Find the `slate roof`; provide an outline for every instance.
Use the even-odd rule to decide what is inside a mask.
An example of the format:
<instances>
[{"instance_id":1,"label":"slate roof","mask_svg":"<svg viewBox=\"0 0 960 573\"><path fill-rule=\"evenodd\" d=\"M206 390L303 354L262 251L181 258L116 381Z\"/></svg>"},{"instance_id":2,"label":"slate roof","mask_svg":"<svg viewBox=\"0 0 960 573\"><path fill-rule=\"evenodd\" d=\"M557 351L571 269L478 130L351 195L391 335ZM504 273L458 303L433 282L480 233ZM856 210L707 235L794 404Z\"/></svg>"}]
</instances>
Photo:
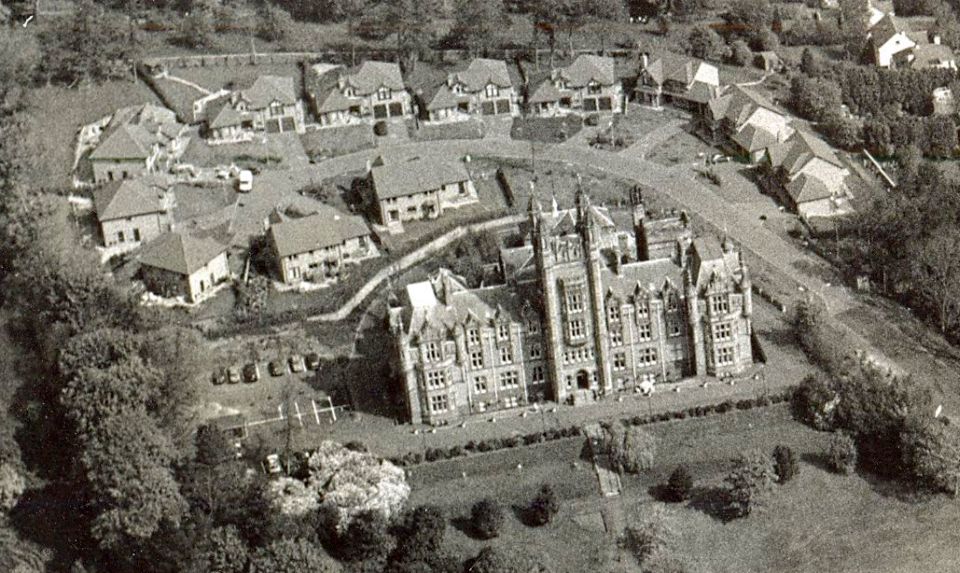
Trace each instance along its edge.
<instances>
[{"instance_id":1,"label":"slate roof","mask_svg":"<svg viewBox=\"0 0 960 573\"><path fill-rule=\"evenodd\" d=\"M802 203L824 199L832 197L832 193L823 181L818 178L810 176L806 173L802 173L785 186L787 192L797 206Z\"/></svg>"},{"instance_id":2,"label":"slate roof","mask_svg":"<svg viewBox=\"0 0 960 573\"><path fill-rule=\"evenodd\" d=\"M387 87L393 90L401 90L405 89L401 71L398 64L389 62L371 61L365 61L359 68L344 77L344 81L355 89L356 93L363 95L368 95L374 93L381 87Z\"/></svg>"},{"instance_id":3,"label":"slate roof","mask_svg":"<svg viewBox=\"0 0 960 573\"><path fill-rule=\"evenodd\" d=\"M372 174L376 199L380 201L390 198L406 196L422 192L435 190L447 184L456 183L471 179L462 161L429 157L393 163L377 166L372 169Z\"/></svg>"},{"instance_id":4,"label":"slate roof","mask_svg":"<svg viewBox=\"0 0 960 573\"><path fill-rule=\"evenodd\" d=\"M670 259L659 259L655 260L635 262L622 265L619 274L607 268L601 271L601 282L603 290L605 296L613 295L624 301L631 299L639 292L653 293L662 291L665 284L669 283L673 288L682 289L683 285L682 269Z\"/></svg>"},{"instance_id":5,"label":"slate roof","mask_svg":"<svg viewBox=\"0 0 960 573\"><path fill-rule=\"evenodd\" d=\"M251 109L257 110L267 108L274 100L286 105L294 105L297 101L297 92L293 77L264 75L256 78L251 86L240 91L241 97L248 102Z\"/></svg>"},{"instance_id":6,"label":"slate roof","mask_svg":"<svg viewBox=\"0 0 960 573\"><path fill-rule=\"evenodd\" d=\"M358 105L356 101L349 98L342 94L341 90L337 88L333 88L318 109L318 113L326 113L336 111L344 111L349 109L354 106Z\"/></svg>"},{"instance_id":7,"label":"slate roof","mask_svg":"<svg viewBox=\"0 0 960 573\"><path fill-rule=\"evenodd\" d=\"M182 131L182 127L176 120L176 116L171 110L150 104L130 106L116 110L101 137L101 141L90 156L92 160L105 159L128 159L145 160L152 155L152 149L155 144L163 144L165 139L175 139Z\"/></svg>"},{"instance_id":8,"label":"slate roof","mask_svg":"<svg viewBox=\"0 0 960 573\"><path fill-rule=\"evenodd\" d=\"M96 148L90 156L91 159L146 159L151 156L153 145L157 142L156 138L142 127L138 125L125 124L108 133L106 137Z\"/></svg>"},{"instance_id":9,"label":"slate roof","mask_svg":"<svg viewBox=\"0 0 960 573\"><path fill-rule=\"evenodd\" d=\"M335 209L326 207L314 214L299 218L288 219L271 226L269 232L280 257L313 251L340 244L349 239L370 235L370 230L363 218L358 216L343 214Z\"/></svg>"},{"instance_id":10,"label":"slate roof","mask_svg":"<svg viewBox=\"0 0 960 573\"><path fill-rule=\"evenodd\" d=\"M665 53L648 64L644 71L657 85L662 85L667 81L674 81L689 86L696 76L699 69L703 66L715 68L713 65L698 59L681 56L670 53Z\"/></svg>"},{"instance_id":11,"label":"slate roof","mask_svg":"<svg viewBox=\"0 0 960 573\"><path fill-rule=\"evenodd\" d=\"M791 175L801 170L807 162L816 157L821 159L841 169L845 169L845 166L835 153L823 140L804 130L797 130L788 141L791 147L784 157L781 165Z\"/></svg>"},{"instance_id":12,"label":"slate roof","mask_svg":"<svg viewBox=\"0 0 960 573\"><path fill-rule=\"evenodd\" d=\"M434 89L432 95L428 95L426 110L432 111L457 107L459 103L470 100L468 96L458 96L452 92L447 84L441 84Z\"/></svg>"},{"instance_id":13,"label":"slate roof","mask_svg":"<svg viewBox=\"0 0 960 573\"><path fill-rule=\"evenodd\" d=\"M764 97L751 89L740 86L734 86L729 90L719 97L712 100L708 104L713 117L717 119L724 117L739 125L744 121L758 108L764 108L780 115L786 115Z\"/></svg>"},{"instance_id":14,"label":"slate roof","mask_svg":"<svg viewBox=\"0 0 960 573\"><path fill-rule=\"evenodd\" d=\"M942 44L920 44L913 49L914 59L911 63L911 67L918 68L939 67L944 63L955 62L955 57L953 51L949 46Z\"/></svg>"},{"instance_id":15,"label":"slate roof","mask_svg":"<svg viewBox=\"0 0 960 573\"><path fill-rule=\"evenodd\" d=\"M451 74L448 83L457 82L464 84L468 92L476 92L484 90L489 83L503 88L511 87L512 83L507 65L504 61L482 58L474 58L465 70Z\"/></svg>"},{"instance_id":16,"label":"slate roof","mask_svg":"<svg viewBox=\"0 0 960 573\"><path fill-rule=\"evenodd\" d=\"M579 56L568 66L559 70L559 75L565 79L571 87L585 87L592 81L607 86L612 85L616 82L615 63L613 58L585 54Z\"/></svg>"},{"instance_id":17,"label":"slate roof","mask_svg":"<svg viewBox=\"0 0 960 573\"><path fill-rule=\"evenodd\" d=\"M503 285L469 290L462 279L446 269L441 269L436 275L425 281L408 285L406 289L407 298L404 313L404 321L407 333L413 335L440 330L448 330L471 319L487 324L491 320L502 318L517 322L536 307L535 290L524 286L514 287Z\"/></svg>"},{"instance_id":18,"label":"slate roof","mask_svg":"<svg viewBox=\"0 0 960 573\"><path fill-rule=\"evenodd\" d=\"M241 125L244 118L244 114L236 110L227 97L211 104L212 108L208 117L213 118L208 122L208 127L212 129Z\"/></svg>"},{"instance_id":19,"label":"slate roof","mask_svg":"<svg viewBox=\"0 0 960 573\"><path fill-rule=\"evenodd\" d=\"M896 17L891 13L887 13L884 17L877 22L871 29L872 38L875 46L879 47L885 44L896 35L901 33L905 34L909 31L909 27L900 19Z\"/></svg>"},{"instance_id":20,"label":"slate roof","mask_svg":"<svg viewBox=\"0 0 960 573\"><path fill-rule=\"evenodd\" d=\"M739 254L734 250L724 251L723 247L718 239L711 235L695 238L692 247L694 254L692 262L692 271L696 287L700 290L704 289L715 276L725 279L734 278L740 273Z\"/></svg>"},{"instance_id":21,"label":"slate roof","mask_svg":"<svg viewBox=\"0 0 960 573\"><path fill-rule=\"evenodd\" d=\"M758 151L777 143L777 137L762 127L753 124L749 124L732 136L732 140L742 148L750 152Z\"/></svg>"},{"instance_id":22,"label":"slate roof","mask_svg":"<svg viewBox=\"0 0 960 573\"><path fill-rule=\"evenodd\" d=\"M543 80L538 86L531 95L529 99L530 104L558 102L561 98L561 94L552 81L548 80Z\"/></svg>"},{"instance_id":23,"label":"slate roof","mask_svg":"<svg viewBox=\"0 0 960 573\"><path fill-rule=\"evenodd\" d=\"M163 269L183 275L191 275L227 250L226 246L211 238L201 238L182 232L167 232L149 243L145 248L139 258L142 265Z\"/></svg>"},{"instance_id":24,"label":"slate roof","mask_svg":"<svg viewBox=\"0 0 960 573\"><path fill-rule=\"evenodd\" d=\"M156 188L152 188L137 180L124 180L110 183L94 192L94 206L99 222L120 219L152 213L160 213L166 211L162 191Z\"/></svg>"}]
</instances>

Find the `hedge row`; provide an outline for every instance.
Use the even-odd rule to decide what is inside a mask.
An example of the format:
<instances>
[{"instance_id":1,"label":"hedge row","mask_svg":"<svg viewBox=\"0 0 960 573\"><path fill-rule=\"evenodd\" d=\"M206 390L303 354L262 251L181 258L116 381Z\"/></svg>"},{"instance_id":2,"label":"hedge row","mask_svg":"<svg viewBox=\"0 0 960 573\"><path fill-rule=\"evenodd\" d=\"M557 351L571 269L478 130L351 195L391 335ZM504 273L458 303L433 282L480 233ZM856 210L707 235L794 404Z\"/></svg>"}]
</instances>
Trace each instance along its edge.
<instances>
[{"instance_id":1,"label":"hedge row","mask_svg":"<svg viewBox=\"0 0 960 573\"><path fill-rule=\"evenodd\" d=\"M458 445L447 448L428 448L423 452L412 452L388 459L394 464L403 467L415 466L425 462L432 462L458 458L474 454L532 445L582 435L582 429L578 426L571 426L567 428L553 429L524 435L478 441L471 440L462 446ZM683 410L621 419L621 424L638 426L673 420L678 420L749 410L754 408L789 402L794 395L795 389L790 388L777 394L743 399L737 401L727 400L717 404L691 407Z\"/></svg>"}]
</instances>

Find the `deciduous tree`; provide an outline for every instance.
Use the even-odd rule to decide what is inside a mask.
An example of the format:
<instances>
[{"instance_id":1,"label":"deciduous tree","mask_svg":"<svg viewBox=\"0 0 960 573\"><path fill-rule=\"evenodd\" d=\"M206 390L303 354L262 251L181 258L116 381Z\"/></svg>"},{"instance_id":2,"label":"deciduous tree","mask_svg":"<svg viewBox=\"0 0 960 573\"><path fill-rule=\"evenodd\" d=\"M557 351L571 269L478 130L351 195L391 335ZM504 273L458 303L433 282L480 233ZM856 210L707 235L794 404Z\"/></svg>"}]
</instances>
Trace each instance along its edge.
<instances>
[{"instance_id":1,"label":"deciduous tree","mask_svg":"<svg viewBox=\"0 0 960 573\"><path fill-rule=\"evenodd\" d=\"M850 435L844 432L837 432L831 438L826 452L827 462L830 468L837 473L848 474L852 472L856 466L858 456L856 443Z\"/></svg>"},{"instance_id":2,"label":"deciduous tree","mask_svg":"<svg viewBox=\"0 0 960 573\"><path fill-rule=\"evenodd\" d=\"M933 489L952 493L955 498L960 494L960 427L949 418L934 418L929 415L919 415L911 418L902 436L904 456L904 463L910 470L917 481Z\"/></svg>"},{"instance_id":3,"label":"deciduous tree","mask_svg":"<svg viewBox=\"0 0 960 573\"><path fill-rule=\"evenodd\" d=\"M508 17L502 0L458 0L455 12L455 21L453 33L461 38L463 42L473 55L485 55L490 48L494 46L504 28L504 20Z\"/></svg>"},{"instance_id":4,"label":"deciduous tree","mask_svg":"<svg viewBox=\"0 0 960 573\"><path fill-rule=\"evenodd\" d=\"M471 523L476 533L486 540L497 536L503 524L504 518L503 511L499 504L493 498L484 498L473 505L471 511Z\"/></svg>"},{"instance_id":5,"label":"deciduous tree","mask_svg":"<svg viewBox=\"0 0 960 573\"><path fill-rule=\"evenodd\" d=\"M755 450L743 453L737 460L735 467L725 479L728 486L729 508L732 514L738 517L746 517L762 504L765 496L770 489L776 477L770 458L762 452Z\"/></svg>"},{"instance_id":6,"label":"deciduous tree","mask_svg":"<svg viewBox=\"0 0 960 573\"><path fill-rule=\"evenodd\" d=\"M667 496L669 501L680 502L687 500L689 497L693 488L693 480L688 469L685 465L681 464L670 474L667 484Z\"/></svg>"},{"instance_id":7,"label":"deciduous tree","mask_svg":"<svg viewBox=\"0 0 960 573\"><path fill-rule=\"evenodd\" d=\"M605 430L602 446L603 450L608 455L612 465L620 472L635 473L652 467L656 453L657 441L655 437L638 426L625 427L621 424L615 423Z\"/></svg>"},{"instance_id":8,"label":"deciduous tree","mask_svg":"<svg viewBox=\"0 0 960 573\"><path fill-rule=\"evenodd\" d=\"M908 247L912 270L913 286L920 296L923 304L936 316L941 332L946 333L960 321L960 260L956 255L960 246L960 231L951 226L934 229L929 237L917 239Z\"/></svg>"},{"instance_id":9,"label":"deciduous tree","mask_svg":"<svg viewBox=\"0 0 960 573\"><path fill-rule=\"evenodd\" d=\"M302 573L306 572L325 573L332 573L341 571L341 567L320 548L315 545L303 540L282 539L257 550L251 557L249 563L249 573Z\"/></svg>"}]
</instances>

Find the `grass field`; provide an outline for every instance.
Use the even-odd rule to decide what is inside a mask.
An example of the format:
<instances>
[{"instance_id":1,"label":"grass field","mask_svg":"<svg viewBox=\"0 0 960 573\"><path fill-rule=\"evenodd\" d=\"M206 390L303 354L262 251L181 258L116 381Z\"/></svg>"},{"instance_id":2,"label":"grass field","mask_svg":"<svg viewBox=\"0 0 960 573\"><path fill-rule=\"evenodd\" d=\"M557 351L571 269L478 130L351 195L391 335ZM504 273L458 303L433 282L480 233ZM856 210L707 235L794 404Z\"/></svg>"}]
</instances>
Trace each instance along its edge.
<instances>
[{"instance_id":1,"label":"grass field","mask_svg":"<svg viewBox=\"0 0 960 573\"><path fill-rule=\"evenodd\" d=\"M608 515L612 505L630 520L654 501L649 489L661 483L678 462L689 463L698 487L693 503L673 506L679 533L678 551L703 570L717 573L754 572L758 573L873 572L955 571L960 563L955 550L960 534L953 525L960 514L960 505L945 497L913 499L898 494L893 485L875 482L868 476L840 476L824 471L818 455L829 436L793 422L783 406L712 418L665 423L648 427L659 439L656 467L651 471L625 481L626 493L623 499L601 499L594 473L582 456L583 439L571 439L545 445L493 453L464 460L427 464L411 470L412 503L440 503L454 519L447 536L447 548L464 557L475 554L485 543L547 556L557 572L631 570L628 558L612 549L615 537L582 525L590 514ZM774 490L762 510L747 518L724 523L700 508L730 467L730 458L748 447L769 451L777 444L788 444L803 456L799 478ZM484 496L494 496L505 506L527 503L541 482L553 483L565 501L559 517L544 529L525 527L509 510L503 534L490 542L474 540L455 518L467 515L471 504Z\"/></svg>"},{"instance_id":2,"label":"grass field","mask_svg":"<svg viewBox=\"0 0 960 573\"><path fill-rule=\"evenodd\" d=\"M36 184L41 187L62 187L69 184L75 148L75 139L78 128L115 112L117 108L148 103L161 104L155 94L143 82L114 81L95 86L83 86L72 89L61 87L42 87L31 91L30 110L33 120L33 132L41 145L45 168Z\"/></svg>"}]
</instances>

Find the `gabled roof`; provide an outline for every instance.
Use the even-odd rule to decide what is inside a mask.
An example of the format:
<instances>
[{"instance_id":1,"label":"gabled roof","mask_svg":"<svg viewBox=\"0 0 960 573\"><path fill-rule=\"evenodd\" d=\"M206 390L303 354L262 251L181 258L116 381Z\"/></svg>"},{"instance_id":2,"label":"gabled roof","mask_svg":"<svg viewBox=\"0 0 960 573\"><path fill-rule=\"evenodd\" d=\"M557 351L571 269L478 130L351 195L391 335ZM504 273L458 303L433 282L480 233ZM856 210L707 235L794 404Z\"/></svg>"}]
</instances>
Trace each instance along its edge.
<instances>
[{"instance_id":1,"label":"gabled roof","mask_svg":"<svg viewBox=\"0 0 960 573\"><path fill-rule=\"evenodd\" d=\"M714 119L726 118L738 127L744 122L759 108L765 109L780 116L788 117L764 97L751 89L735 85L719 97L709 101L708 106Z\"/></svg>"},{"instance_id":2,"label":"gabled roof","mask_svg":"<svg viewBox=\"0 0 960 573\"><path fill-rule=\"evenodd\" d=\"M265 75L257 77L249 88L240 91L241 97L248 102L251 109L264 109L276 100L285 105L294 105L297 101L297 92L293 77Z\"/></svg>"},{"instance_id":3,"label":"gabled roof","mask_svg":"<svg viewBox=\"0 0 960 573\"><path fill-rule=\"evenodd\" d=\"M735 279L740 272L739 255L729 244L727 249L717 238L711 235L695 238L692 245L692 271L694 282L698 290L704 289L716 277L723 279Z\"/></svg>"},{"instance_id":4,"label":"gabled roof","mask_svg":"<svg viewBox=\"0 0 960 573\"><path fill-rule=\"evenodd\" d=\"M345 111L357 105L357 102L343 95L339 88L332 89L318 109L318 113L324 113L336 111Z\"/></svg>"},{"instance_id":5,"label":"gabled roof","mask_svg":"<svg viewBox=\"0 0 960 573\"><path fill-rule=\"evenodd\" d=\"M699 103L707 103L719 95L719 87L697 80L692 83L687 93L687 98L691 101Z\"/></svg>"},{"instance_id":6,"label":"gabled roof","mask_svg":"<svg viewBox=\"0 0 960 573\"><path fill-rule=\"evenodd\" d=\"M156 188L152 188L137 180L124 180L110 183L94 192L94 206L99 222L126 218L145 214L165 212L166 208L162 191Z\"/></svg>"},{"instance_id":7,"label":"gabled roof","mask_svg":"<svg viewBox=\"0 0 960 573\"><path fill-rule=\"evenodd\" d=\"M433 92L427 101L427 110L431 111L456 107L463 101L469 100L467 96L458 96L452 92L447 84L440 84Z\"/></svg>"},{"instance_id":8,"label":"gabled roof","mask_svg":"<svg viewBox=\"0 0 960 573\"><path fill-rule=\"evenodd\" d=\"M271 226L269 232L280 257L303 253L338 245L349 239L370 235L370 230L363 217L343 214L335 209L325 206L316 213L304 217L288 219Z\"/></svg>"},{"instance_id":9,"label":"gabled roof","mask_svg":"<svg viewBox=\"0 0 960 573\"><path fill-rule=\"evenodd\" d=\"M695 58L691 58L670 53L665 53L648 64L644 71L656 84L662 85L667 81L674 81L686 85L690 85L698 75L701 68L711 69L711 75L719 75L718 69L711 64Z\"/></svg>"},{"instance_id":10,"label":"gabled roof","mask_svg":"<svg viewBox=\"0 0 960 573\"><path fill-rule=\"evenodd\" d=\"M612 294L625 301L633 297L639 289L648 292L659 292L668 283L675 288L683 288L682 269L670 259L655 259L656 260L634 262L622 265L618 273L605 268L601 272L601 282L604 293Z\"/></svg>"},{"instance_id":11,"label":"gabled roof","mask_svg":"<svg viewBox=\"0 0 960 573\"><path fill-rule=\"evenodd\" d=\"M463 161L429 157L377 166L372 169L372 175L376 199L380 201L390 198L410 195L427 191L437 190L444 185L466 181L470 178Z\"/></svg>"},{"instance_id":12,"label":"gabled roof","mask_svg":"<svg viewBox=\"0 0 960 573\"><path fill-rule=\"evenodd\" d=\"M777 137L762 127L753 124L749 124L733 135L732 140L736 143L743 149L749 152L757 151L765 148L777 143Z\"/></svg>"},{"instance_id":13,"label":"gabled roof","mask_svg":"<svg viewBox=\"0 0 960 573\"><path fill-rule=\"evenodd\" d=\"M474 92L482 91L489 83L503 88L512 87L512 81L505 61L482 58L474 58L465 70L451 74L448 80L448 84L461 83L466 87L467 91Z\"/></svg>"},{"instance_id":14,"label":"gabled roof","mask_svg":"<svg viewBox=\"0 0 960 573\"><path fill-rule=\"evenodd\" d=\"M585 54L577 57L573 63L566 67L558 70L559 75L567 81L571 87L583 87L593 82L608 86L616 83L615 63L613 58Z\"/></svg>"},{"instance_id":15,"label":"gabled roof","mask_svg":"<svg viewBox=\"0 0 960 573\"><path fill-rule=\"evenodd\" d=\"M788 141L790 148L783 159L781 165L788 173L792 175L798 172L813 158L819 158L841 169L845 169L845 166L835 153L824 141L805 130L797 129Z\"/></svg>"},{"instance_id":16,"label":"gabled roof","mask_svg":"<svg viewBox=\"0 0 960 573\"><path fill-rule=\"evenodd\" d=\"M898 18L892 13L887 13L870 30L873 42L876 47L882 46L888 42L898 34L902 34L906 35L910 30L906 23Z\"/></svg>"},{"instance_id":17,"label":"gabled roof","mask_svg":"<svg viewBox=\"0 0 960 573\"><path fill-rule=\"evenodd\" d=\"M224 98L211 104L211 112L208 116L208 127L212 129L241 125L244 119L244 114L236 110L228 99Z\"/></svg>"},{"instance_id":18,"label":"gabled roof","mask_svg":"<svg viewBox=\"0 0 960 573\"><path fill-rule=\"evenodd\" d=\"M810 176L806 173L802 173L785 186L787 192L797 206L802 203L825 199L833 196L826 184L817 177Z\"/></svg>"},{"instance_id":19,"label":"gabled roof","mask_svg":"<svg viewBox=\"0 0 960 573\"><path fill-rule=\"evenodd\" d=\"M382 86L397 91L405 89L400 67L397 63L374 61L365 61L359 68L344 77L344 81L355 89L359 95L368 95L374 93Z\"/></svg>"},{"instance_id":20,"label":"gabled roof","mask_svg":"<svg viewBox=\"0 0 960 573\"><path fill-rule=\"evenodd\" d=\"M189 276L210 262L215 258L227 250L226 246L211 238L201 238L182 232L167 232L148 244L139 258L142 265L163 269L176 273Z\"/></svg>"},{"instance_id":21,"label":"gabled roof","mask_svg":"<svg viewBox=\"0 0 960 573\"><path fill-rule=\"evenodd\" d=\"M90 156L91 159L147 159L152 154L152 147L156 141L156 138L139 125L124 124L118 127L107 135Z\"/></svg>"},{"instance_id":22,"label":"gabled roof","mask_svg":"<svg viewBox=\"0 0 960 573\"><path fill-rule=\"evenodd\" d=\"M548 80L542 81L531 95L529 99L530 104L557 102L562 98L561 94L552 81Z\"/></svg>"}]
</instances>

